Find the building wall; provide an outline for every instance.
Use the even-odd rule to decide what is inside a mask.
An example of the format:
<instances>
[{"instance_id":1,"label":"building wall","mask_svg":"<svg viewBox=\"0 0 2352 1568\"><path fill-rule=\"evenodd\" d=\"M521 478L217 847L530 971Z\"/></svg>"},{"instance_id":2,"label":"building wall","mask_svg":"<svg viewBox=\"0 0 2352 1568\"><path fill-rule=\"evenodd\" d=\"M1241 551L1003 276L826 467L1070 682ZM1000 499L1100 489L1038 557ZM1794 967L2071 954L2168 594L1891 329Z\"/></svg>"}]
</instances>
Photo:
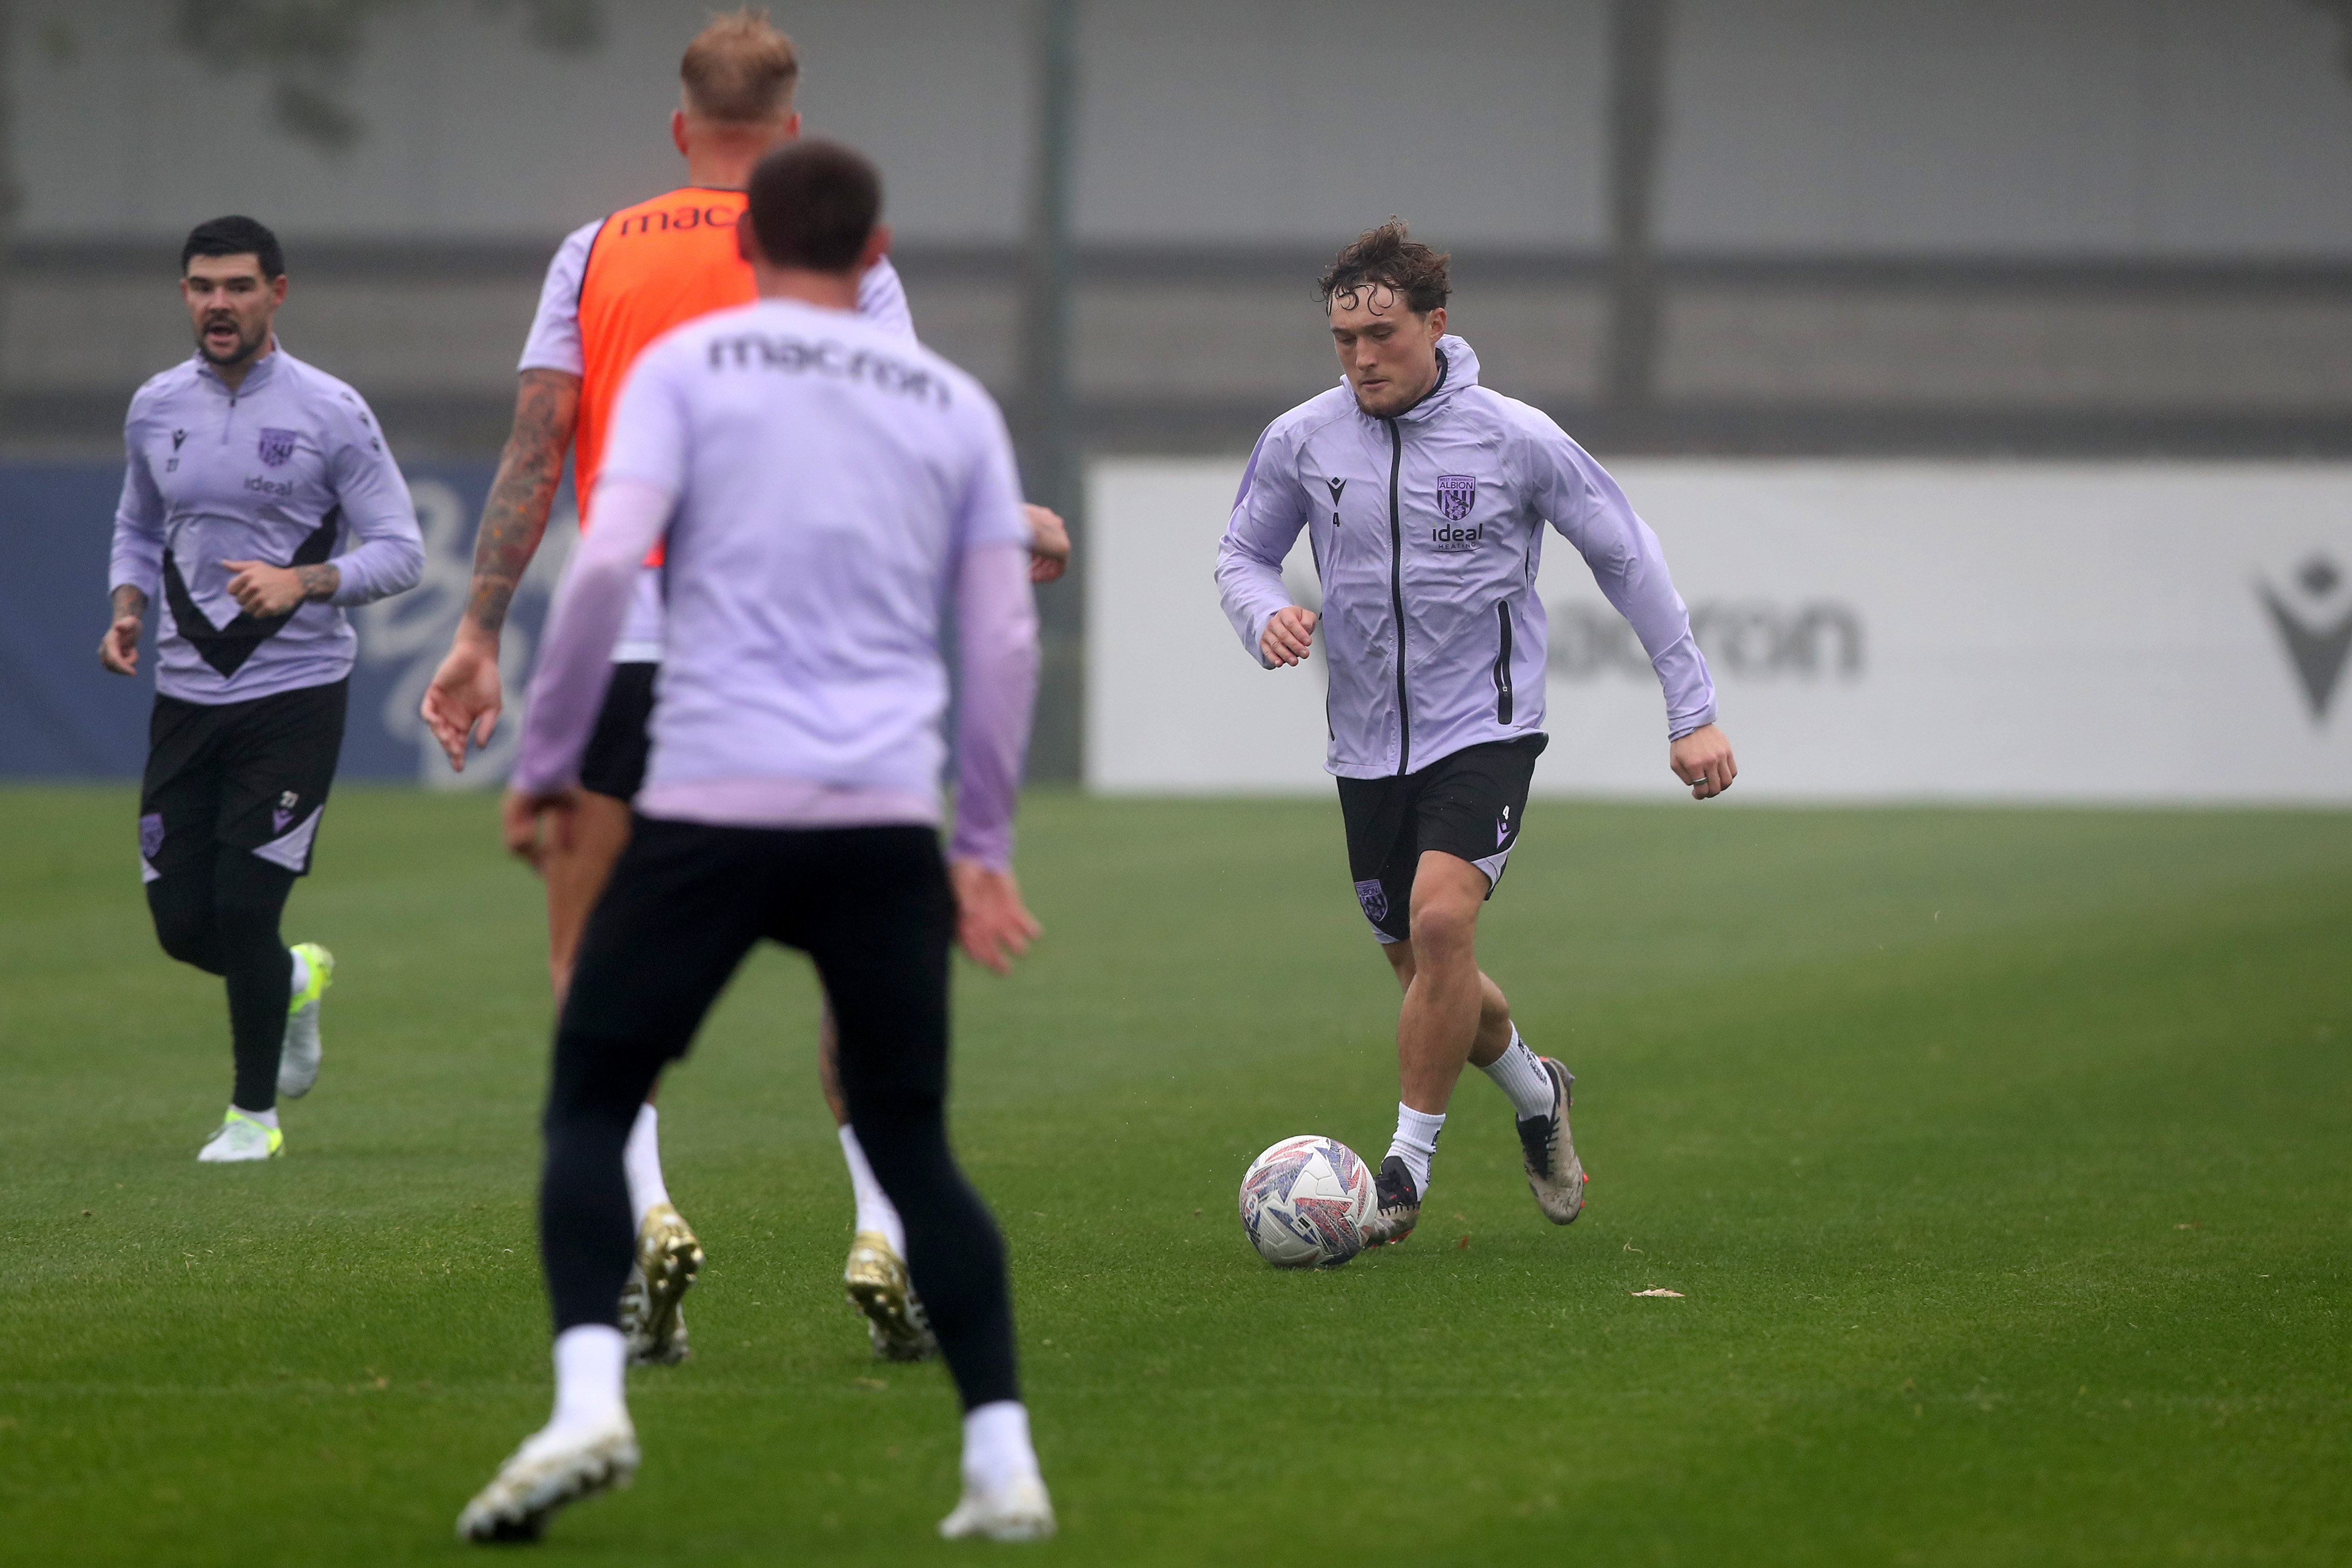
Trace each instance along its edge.
<instances>
[{"instance_id":1,"label":"building wall","mask_svg":"<svg viewBox=\"0 0 2352 1568\"><path fill-rule=\"evenodd\" d=\"M1674 34L1661 237L1673 247L1738 252L2352 256L2352 98L2335 24L2305 0L1678 0ZM1078 228L1102 241L1323 244L1396 211L1452 245L1574 249L1603 234L1604 5L1601 0L1463 0L1440 11L1395 0L1093 0L1083 8ZM215 76L175 51L166 0L20 0L15 71L23 233L37 237L177 234L196 215L250 209L293 235L542 239L671 180L677 163L665 139L677 51L709 7L702 0L608 3L603 47L577 57L532 49L512 16L464 0L422 0L376 21L353 96L370 134L347 158L327 158L270 130L257 78ZM809 124L868 148L887 170L895 222L911 243L1004 243L1019 232L1028 128L1027 5L1016 0L804 0L774 7L804 50Z\"/></svg>"},{"instance_id":2,"label":"building wall","mask_svg":"<svg viewBox=\"0 0 2352 1568\"><path fill-rule=\"evenodd\" d=\"M1654 406L1628 412L1601 396L1610 306L1605 267L1606 0L1463 0L1441 12L1395 0L1087 0L1082 8L1073 371L1084 437L1096 450L1229 452L1334 373L1310 282L1338 240L1395 212L1456 256L1455 325L1476 343L1496 385L1538 403L1603 451L2352 455L2352 95L2338 26L2306 0L1674 0L1660 217L1661 292ZM267 218L289 240L289 344L366 389L405 455L495 451L541 270L562 232L680 177L667 135L677 54L708 0L608 0L602 46L573 57L529 46L511 10L473 0L411 0L377 19L351 96L368 132L341 158L299 144L270 125L262 78L213 74L172 44L170 0L17 0L13 153L26 193L0 335L0 450L89 455L111 448L130 390L188 350L170 279L173 243L197 218L238 209ZM1008 399L1017 392L1018 258L1031 128L1030 0L805 0L775 7L803 49L806 121L877 156L920 330Z\"/></svg>"}]
</instances>

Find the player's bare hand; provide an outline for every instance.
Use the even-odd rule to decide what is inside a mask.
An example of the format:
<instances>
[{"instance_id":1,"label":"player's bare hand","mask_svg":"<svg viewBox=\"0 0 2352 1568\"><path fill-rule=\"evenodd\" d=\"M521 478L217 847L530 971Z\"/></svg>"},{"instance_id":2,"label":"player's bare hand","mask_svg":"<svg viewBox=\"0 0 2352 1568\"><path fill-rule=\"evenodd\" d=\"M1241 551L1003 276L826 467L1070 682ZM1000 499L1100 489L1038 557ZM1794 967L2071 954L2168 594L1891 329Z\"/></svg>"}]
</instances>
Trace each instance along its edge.
<instances>
[{"instance_id":1,"label":"player's bare hand","mask_svg":"<svg viewBox=\"0 0 2352 1568\"><path fill-rule=\"evenodd\" d=\"M274 567L263 562L229 560L220 563L234 573L227 583L227 591L242 611L257 619L276 619L291 613L310 595L299 569Z\"/></svg>"},{"instance_id":2,"label":"player's bare hand","mask_svg":"<svg viewBox=\"0 0 2352 1568\"><path fill-rule=\"evenodd\" d=\"M574 842L574 824L580 792L575 789L536 794L509 789L502 801L502 834L507 850L544 875L544 860L550 847L569 852Z\"/></svg>"},{"instance_id":3,"label":"player's bare hand","mask_svg":"<svg viewBox=\"0 0 2352 1568\"><path fill-rule=\"evenodd\" d=\"M1670 750L1670 766L1676 776L1692 789L1693 799L1705 800L1727 791L1738 774L1729 738L1714 724L1707 724L1673 742Z\"/></svg>"},{"instance_id":4,"label":"player's bare hand","mask_svg":"<svg viewBox=\"0 0 2352 1568\"><path fill-rule=\"evenodd\" d=\"M1046 507L1024 503L1024 509L1030 533L1031 582L1040 584L1059 580L1066 570L1071 551L1071 544L1064 519Z\"/></svg>"},{"instance_id":5,"label":"player's bare hand","mask_svg":"<svg viewBox=\"0 0 2352 1568\"><path fill-rule=\"evenodd\" d=\"M431 680L421 702L421 716L447 757L454 770L462 772L468 745L482 748L489 744L502 709L502 687L497 646L462 630Z\"/></svg>"},{"instance_id":6,"label":"player's bare hand","mask_svg":"<svg viewBox=\"0 0 2352 1568\"><path fill-rule=\"evenodd\" d=\"M1043 928L1024 905L1017 883L1011 871L996 871L976 862L958 861L950 865L950 879L957 906L957 941L973 960L1001 976L1011 974L1013 958L1024 955Z\"/></svg>"},{"instance_id":7,"label":"player's bare hand","mask_svg":"<svg viewBox=\"0 0 2352 1568\"><path fill-rule=\"evenodd\" d=\"M102 667L110 672L124 676L135 676L140 657L139 645L142 622L139 615L124 615L114 620L101 642L99 653Z\"/></svg>"},{"instance_id":8,"label":"player's bare hand","mask_svg":"<svg viewBox=\"0 0 2352 1568\"><path fill-rule=\"evenodd\" d=\"M1261 652L1264 662L1270 665L1295 665L1310 658L1312 633L1319 620L1316 612L1297 606L1289 606L1275 612L1261 637Z\"/></svg>"}]
</instances>

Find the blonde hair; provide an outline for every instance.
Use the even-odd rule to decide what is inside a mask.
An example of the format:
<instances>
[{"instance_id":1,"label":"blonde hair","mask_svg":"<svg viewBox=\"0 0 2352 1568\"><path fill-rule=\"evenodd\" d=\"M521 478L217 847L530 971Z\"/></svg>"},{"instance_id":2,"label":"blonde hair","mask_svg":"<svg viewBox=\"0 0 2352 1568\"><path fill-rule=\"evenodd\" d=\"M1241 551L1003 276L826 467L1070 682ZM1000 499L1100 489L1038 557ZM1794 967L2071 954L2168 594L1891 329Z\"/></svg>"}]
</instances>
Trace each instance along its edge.
<instances>
[{"instance_id":1,"label":"blonde hair","mask_svg":"<svg viewBox=\"0 0 2352 1568\"><path fill-rule=\"evenodd\" d=\"M746 123L772 120L790 113L800 66L791 39L772 26L764 11L747 8L714 16L685 50L679 72L689 113L715 121Z\"/></svg>"}]
</instances>

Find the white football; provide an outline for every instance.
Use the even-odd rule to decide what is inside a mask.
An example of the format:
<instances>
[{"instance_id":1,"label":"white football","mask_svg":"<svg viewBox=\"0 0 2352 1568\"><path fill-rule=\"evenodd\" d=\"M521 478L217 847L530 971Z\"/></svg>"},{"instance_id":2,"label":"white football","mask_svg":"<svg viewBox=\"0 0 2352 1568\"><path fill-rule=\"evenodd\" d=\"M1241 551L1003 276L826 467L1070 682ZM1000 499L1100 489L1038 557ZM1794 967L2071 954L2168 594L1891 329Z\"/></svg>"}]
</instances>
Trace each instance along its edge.
<instances>
[{"instance_id":1,"label":"white football","mask_svg":"<svg viewBox=\"0 0 2352 1568\"><path fill-rule=\"evenodd\" d=\"M1312 1134L1283 1139L1262 1153L1247 1168L1239 1193L1240 1216L1251 1243L1267 1261L1280 1268L1338 1268L1364 1249L1364 1229L1376 1213L1377 1197L1372 1174L1357 1154L1335 1140Z\"/></svg>"}]
</instances>

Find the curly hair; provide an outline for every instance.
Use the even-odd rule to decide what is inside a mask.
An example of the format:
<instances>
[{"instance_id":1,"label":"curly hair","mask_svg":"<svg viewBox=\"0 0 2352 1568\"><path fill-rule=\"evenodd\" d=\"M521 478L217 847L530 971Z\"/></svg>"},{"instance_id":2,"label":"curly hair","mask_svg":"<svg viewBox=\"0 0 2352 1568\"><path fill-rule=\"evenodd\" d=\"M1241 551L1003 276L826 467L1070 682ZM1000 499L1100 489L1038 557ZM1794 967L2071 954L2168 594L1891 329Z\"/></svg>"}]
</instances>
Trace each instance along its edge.
<instances>
[{"instance_id":1,"label":"curly hair","mask_svg":"<svg viewBox=\"0 0 2352 1568\"><path fill-rule=\"evenodd\" d=\"M1359 294L1369 285L1384 285L1402 297L1411 311L1424 315L1445 305L1450 296L1449 255L1436 253L1425 245L1409 238L1406 223L1393 216L1386 224L1362 234L1340 251L1318 281L1318 293L1328 312L1335 299Z\"/></svg>"}]
</instances>

